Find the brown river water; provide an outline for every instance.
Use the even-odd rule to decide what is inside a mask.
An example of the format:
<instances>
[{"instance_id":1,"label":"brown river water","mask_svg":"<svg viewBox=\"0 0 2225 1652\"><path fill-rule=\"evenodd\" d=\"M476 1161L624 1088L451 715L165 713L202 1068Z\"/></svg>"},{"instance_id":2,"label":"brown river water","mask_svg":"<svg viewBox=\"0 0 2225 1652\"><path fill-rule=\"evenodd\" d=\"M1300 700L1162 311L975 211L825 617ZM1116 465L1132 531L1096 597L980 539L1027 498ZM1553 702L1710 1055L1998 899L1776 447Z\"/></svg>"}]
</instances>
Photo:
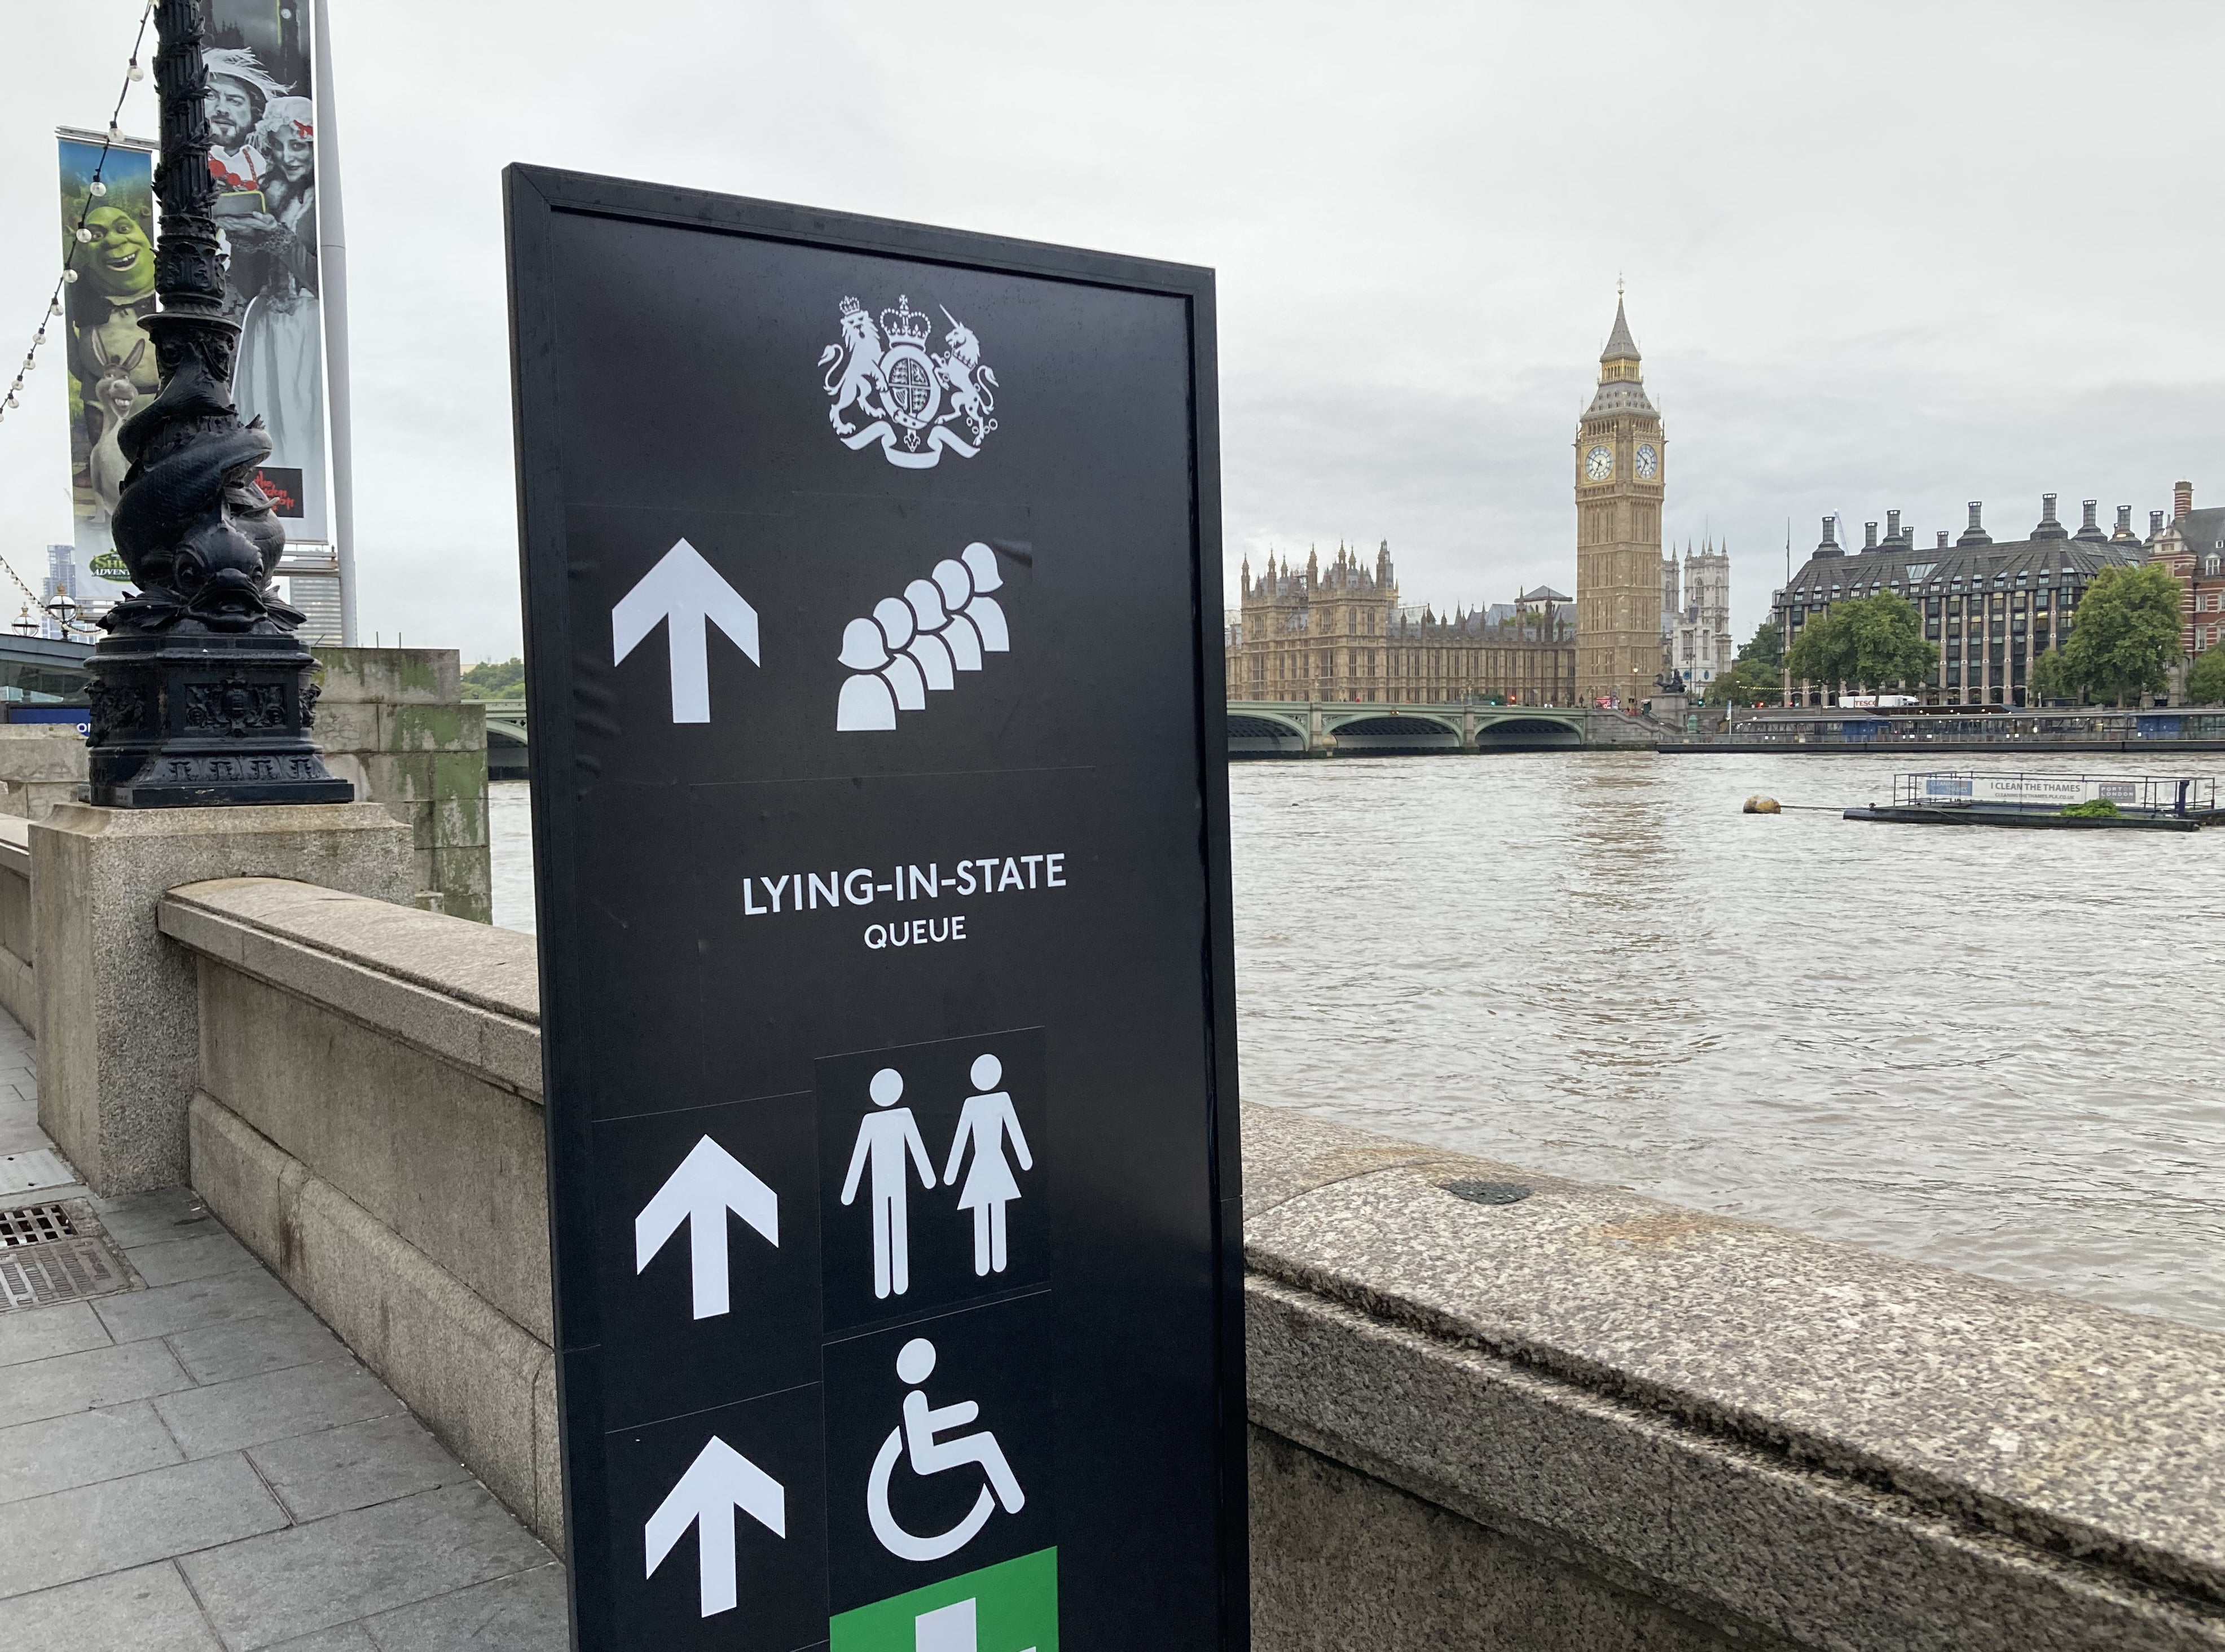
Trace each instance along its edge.
<instances>
[{"instance_id":1,"label":"brown river water","mask_svg":"<svg viewBox=\"0 0 2225 1652\"><path fill-rule=\"evenodd\" d=\"M2225 1080L2209 1032L2225 1002L2225 835L1957 829L1850 823L1829 811L1743 816L1747 793L1837 808L1886 797L1905 757L1547 753L1238 764L1231 782L1243 1089L1248 1097L1915 1258L2225 1330ZM529 810L523 784L502 784L493 795L496 921L532 928ZM2215 759L1936 759L1924 766L2059 772L2211 772Z\"/></svg>"}]
</instances>

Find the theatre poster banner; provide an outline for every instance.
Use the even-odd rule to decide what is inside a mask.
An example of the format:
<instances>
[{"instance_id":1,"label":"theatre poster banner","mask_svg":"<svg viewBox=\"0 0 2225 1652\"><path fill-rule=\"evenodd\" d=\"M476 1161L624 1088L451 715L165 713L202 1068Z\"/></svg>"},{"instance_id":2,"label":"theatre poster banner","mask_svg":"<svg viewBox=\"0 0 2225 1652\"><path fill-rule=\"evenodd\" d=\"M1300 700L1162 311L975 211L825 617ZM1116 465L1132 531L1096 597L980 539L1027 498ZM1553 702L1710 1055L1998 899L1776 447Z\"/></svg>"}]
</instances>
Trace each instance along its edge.
<instances>
[{"instance_id":1,"label":"theatre poster banner","mask_svg":"<svg viewBox=\"0 0 2225 1652\"><path fill-rule=\"evenodd\" d=\"M151 401L159 385L155 363L143 323L155 308L151 149L129 141L104 144L98 137L65 131L59 135L60 229L66 266L75 277L66 287L65 313L73 537L67 592L59 566L53 570L49 599L67 594L91 613L101 611L119 596L129 575L113 548L110 519L127 467L116 438L122 423ZM73 239L81 222L90 238L79 245Z\"/></svg>"},{"instance_id":2,"label":"theatre poster banner","mask_svg":"<svg viewBox=\"0 0 2225 1652\"><path fill-rule=\"evenodd\" d=\"M316 152L311 39L304 26L307 7L278 0L206 0L211 168L220 189L214 210L227 263L227 306L242 329L234 380L234 397L242 419L261 417L272 439L272 452L259 480L291 542L329 543L325 357L320 299Z\"/></svg>"}]
</instances>

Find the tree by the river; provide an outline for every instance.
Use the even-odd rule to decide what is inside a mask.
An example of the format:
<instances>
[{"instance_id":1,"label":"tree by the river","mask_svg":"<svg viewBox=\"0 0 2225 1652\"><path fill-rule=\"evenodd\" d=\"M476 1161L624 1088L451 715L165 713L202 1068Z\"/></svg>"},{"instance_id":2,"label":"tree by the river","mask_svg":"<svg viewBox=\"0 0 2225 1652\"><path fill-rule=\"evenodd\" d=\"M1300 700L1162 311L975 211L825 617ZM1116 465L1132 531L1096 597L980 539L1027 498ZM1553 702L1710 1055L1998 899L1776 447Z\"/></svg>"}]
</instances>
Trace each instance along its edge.
<instances>
[{"instance_id":1,"label":"tree by the river","mask_svg":"<svg viewBox=\"0 0 2225 1652\"><path fill-rule=\"evenodd\" d=\"M1793 680L1824 685L1845 684L1873 689L1905 683L1921 683L1933 675L1938 662L1938 649L1924 638L1921 615L1914 605L1899 595L1889 592L1833 603L1821 618L1808 621L1784 659Z\"/></svg>"},{"instance_id":2,"label":"tree by the river","mask_svg":"<svg viewBox=\"0 0 2225 1652\"><path fill-rule=\"evenodd\" d=\"M1703 699L1709 705L1741 705L1759 702L1777 697L1781 693L1784 656L1781 634L1775 623L1762 621L1751 639L1740 647L1731 669L1710 681Z\"/></svg>"},{"instance_id":3,"label":"tree by the river","mask_svg":"<svg viewBox=\"0 0 2225 1652\"><path fill-rule=\"evenodd\" d=\"M462 696L467 700L504 700L523 697L523 667L522 658L515 657L505 662L483 661L463 670L460 674Z\"/></svg>"},{"instance_id":4,"label":"tree by the river","mask_svg":"<svg viewBox=\"0 0 2225 1652\"><path fill-rule=\"evenodd\" d=\"M2189 669L2185 686L2185 698L2190 704L2207 706L2225 704L2225 644L2208 649L2196 656Z\"/></svg>"},{"instance_id":5,"label":"tree by the river","mask_svg":"<svg viewBox=\"0 0 2225 1652\"><path fill-rule=\"evenodd\" d=\"M2159 564L2110 566L2101 569L2075 610L2075 625L2060 647L2035 661L2032 685L2034 698L2109 701L2120 705L2162 689L2182 650L2181 588L2168 569Z\"/></svg>"}]
</instances>

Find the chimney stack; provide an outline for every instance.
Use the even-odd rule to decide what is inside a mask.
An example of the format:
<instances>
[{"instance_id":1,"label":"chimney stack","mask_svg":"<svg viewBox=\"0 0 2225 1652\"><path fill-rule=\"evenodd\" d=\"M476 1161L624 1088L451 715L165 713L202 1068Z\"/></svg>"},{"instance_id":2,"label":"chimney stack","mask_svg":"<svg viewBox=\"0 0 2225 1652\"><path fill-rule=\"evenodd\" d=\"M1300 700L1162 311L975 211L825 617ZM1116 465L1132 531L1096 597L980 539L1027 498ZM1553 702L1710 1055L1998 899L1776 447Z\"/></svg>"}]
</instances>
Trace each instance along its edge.
<instances>
[{"instance_id":1,"label":"chimney stack","mask_svg":"<svg viewBox=\"0 0 2225 1652\"><path fill-rule=\"evenodd\" d=\"M1968 525L1956 543L1960 544L1987 544L1994 542L1983 528L1981 518L1982 501L1969 501L1968 505Z\"/></svg>"},{"instance_id":2,"label":"chimney stack","mask_svg":"<svg viewBox=\"0 0 2225 1652\"><path fill-rule=\"evenodd\" d=\"M1865 542L1864 550L1867 551L1874 551L1877 548L1877 531L1878 524L1874 520L1866 523Z\"/></svg>"},{"instance_id":3,"label":"chimney stack","mask_svg":"<svg viewBox=\"0 0 2225 1652\"><path fill-rule=\"evenodd\" d=\"M1937 548L1942 551L1949 548L1949 530L1937 530Z\"/></svg>"},{"instance_id":4,"label":"chimney stack","mask_svg":"<svg viewBox=\"0 0 2225 1652\"><path fill-rule=\"evenodd\" d=\"M2033 540L2065 538L2069 536L2060 524L2057 516L2057 495L2054 493L2043 493L2043 517L2031 536Z\"/></svg>"},{"instance_id":5,"label":"chimney stack","mask_svg":"<svg viewBox=\"0 0 2225 1652\"><path fill-rule=\"evenodd\" d=\"M1901 540L1900 511L1897 509L1891 509L1887 514L1887 543L1897 544Z\"/></svg>"},{"instance_id":6,"label":"chimney stack","mask_svg":"<svg viewBox=\"0 0 2225 1652\"><path fill-rule=\"evenodd\" d=\"M2173 520L2183 518L2191 511L2193 491L2191 481L2181 480L2174 485L2174 500Z\"/></svg>"},{"instance_id":7,"label":"chimney stack","mask_svg":"<svg viewBox=\"0 0 2225 1652\"><path fill-rule=\"evenodd\" d=\"M2119 542L2136 542L2131 521L2133 507L2128 505L2120 505L2118 508L2116 525L2111 539Z\"/></svg>"},{"instance_id":8,"label":"chimney stack","mask_svg":"<svg viewBox=\"0 0 2225 1652\"><path fill-rule=\"evenodd\" d=\"M2151 543L2160 536L2163 529L2165 513L2160 510L2152 510L2150 513L2150 526L2148 540Z\"/></svg>"}]
</instances>

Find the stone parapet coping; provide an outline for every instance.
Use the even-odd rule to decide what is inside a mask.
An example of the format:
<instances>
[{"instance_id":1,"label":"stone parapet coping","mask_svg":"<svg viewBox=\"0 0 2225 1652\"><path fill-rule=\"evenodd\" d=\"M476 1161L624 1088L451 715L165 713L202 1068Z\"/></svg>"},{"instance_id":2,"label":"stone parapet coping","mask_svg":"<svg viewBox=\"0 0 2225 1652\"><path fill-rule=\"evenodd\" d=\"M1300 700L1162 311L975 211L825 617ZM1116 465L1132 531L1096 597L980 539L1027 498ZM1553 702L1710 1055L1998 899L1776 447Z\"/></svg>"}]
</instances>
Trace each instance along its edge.
<instances>
[{"instance_id":1,"label":"stone parapet coping","mask_svg":"<svg viewBox=\"0 0 2225 1652\"><path fill-rule=\"evenodd\" d=\"M187 884L168 893L159 909L162 932L198 952L428 1052L537 1103L542 1093L536 941L530 936L285 880L242 877Z\"/></svg>"},{"instance_id":2,"label":"stone parapet coping","mask_svg":"<svg viewBox=\"0 0 2225 1652\"><path fill-rule=\"evenodd\" d=\"M2075 1562L2085 1584L2125 1595L2135 1617L2152 1589L2177 1597L2162 1645L2224 1643L2225 1497L2225 1336L1885 1256L1867 1250L1367 1133L1282 1109L1245 1109L1246 1249L1253 1279L1252 1406L1333 1452L1365 1396L1331 1394L1306 1358L1279 1367L1270 1328L1296 1303L1301 1319L1364 1321L1389 1346L1401 1341L1566 1391L1764 1463L1843 1478L1848 1498L1886 1493L1878 1517L1945 1522L1943 1539L2010 1545ZM1443 1489L1448 1471L1436 1418L1410 1416L1406 1471ZM1446 1189L1457 1181L1494 1198L1526 1186L1516 1203L1480 1203ZM1371 1454L1396 1459L1398 1432L1372 1430ZM1755 1611L1780 1631L1800 1629L1772 1611ZM2185 1640L2187 1607L2206 1629ZM1506 1502L1505 1481L1484 1500Z\"/></svg>"}]
</instances>

